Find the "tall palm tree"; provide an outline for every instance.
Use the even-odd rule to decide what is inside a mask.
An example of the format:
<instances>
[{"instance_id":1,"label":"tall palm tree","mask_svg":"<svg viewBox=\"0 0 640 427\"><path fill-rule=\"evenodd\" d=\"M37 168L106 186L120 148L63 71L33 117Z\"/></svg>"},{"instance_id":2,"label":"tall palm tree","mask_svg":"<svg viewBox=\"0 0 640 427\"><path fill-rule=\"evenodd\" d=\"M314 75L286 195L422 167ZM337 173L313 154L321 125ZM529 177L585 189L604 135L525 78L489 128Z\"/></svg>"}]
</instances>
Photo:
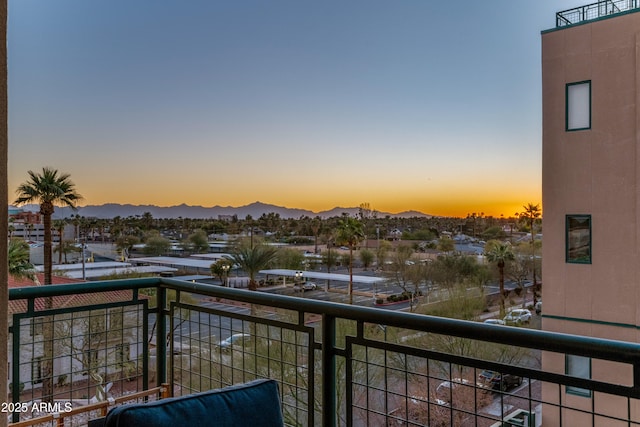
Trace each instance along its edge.
<instances>
[{"instance_id":1,"label":"tall palm tree","mask_svg":"<svg viewBox=\"0 0 640 427\"><path fill-rule=\"evenodd\" d=\"M361 240L364 239L364 231L362 222L354 218L346 216L339 221L336 231L335 239L337 244L344 245L349 248L349 282L348 293L350 301L352 303L353 281L353 251Z\"/></svg>"},{"instance_id":2,"label":"tall palm tree","mask_svg":"<svg viewBox=\"0 0 640 427\"><path fill-rule=\"evenodd\" d=\"M53 227L58 233L58 248L60 249L62 247L63 239L64 229L67 223L66 219L57 219L52 221ZM63 251L58 249L59 255L58 264L62 264L62 257Z\"/></svg>"},{"instance_id":3,"label":"tall palm tree","mask_svg":"<svg viewBox=\"0 0 640 427\"><path fill-rule=\"evenodd\" d=\"M35 270L33 264L31 264L29 256L30 252L29 245L22 239L10 239L8 243L8 260L9 274L15 278L26 278L30 280L35 280Z\"/></svg>"},{"instance_id":4,"label":"tall palm tree","mask_svg":"<svg viewBox=\"0 0 640 427\"><path fill-rule=\"evenodd\" d=\"M257 284L255 278L259 271L267 267L270 263L276 259L278 252L278 248L273 246L269 246L261 243L255 244L251 241L250 244L241 244L234 248L232 252L228 257L232 262L248 274L249 278L249 290L257 290Z\"/></svg>"},{"instance_id":5,"label":"tall palm tree","mask_svg":"<svg viewBox=\"0 0 640 427\"><path fill-rule=\"evenodd\" d=\"M44 284L49 286L52 282L52 217L55 205L61 205L70 207L74 209L77 202L82 198L76 191L75 186L70 179L70 175L65 173L60 174L56 169L44 167L41 174L28 170L29 180L19 186L16 191L17 197L14 204L19 205L30 203L40 203L40 212L43 216L44 234ZM43 356L42 367L42 400L46 402L53 402L53 346L54 342L53 317L47 316L43 325ZM45 309L51 309L53 304L52 297L45 298Z\"/></svg>"},{"instance_id":6,"label":"tall palm tree","mask_svg":"<svg viewBox=\"0 0 640 427\"><path fill-rule=\"evenodd\" d=\"M44 234L44 284L48 285L52 283L52 217L55 205L62 205L76 209L76 204L82 197L76 191L75 186L70 179L70 175L65 173L60 174L57 170L49 167L44 167L41 174L28 170L29 178L27 182L20 184L16 191L17 197L13 204L20 205L28 203L38 203L40 206L40 212L43 216Z\"/></svg>"},{"instance_id":7,"label":"tall palm tree","mask_svg":"<svg viewBox=\"0 0 640 427\"><path fill-rule=\"evenodd\" d=\"M486 254L487 260L491 263L495 264L498 268L499 272L500 296L500 303L501 315L504 314L505 309L504 280L504 269L507 262L515 259L515 256L510 245L502 242L496 242L495 244L490 246L490 250Z\"/></svg>"},{"instance_id":8,"label":"tall palm tree","mask_svg":"<svg viewBox=\"0 0 640 427\"><path fill-rule=\"evenodd\" d=\"M537 289L536 263L535 260L535 233L534 228L536 220L541 217L541 210L539 204L528 203L528 204L523 206L524 210L523 212L519 214L519 218L526 220L528 225L529 225L531 237L532 263L533 281L534 297L535 301L535 293Z\"/></svg>"},{"instance_id":9,"label":"tall palm tree","mask_svg":"<svg viewBox=\"0 0 640 427\"><path fill-rule=\"evenodd\" d=\"M319 234L322 228L322 219L318 216L316 216L311 222L311 229L313 233L314 239L314 253L317 254L318 252L318 240Z\"/></svg>"}]
</instances>

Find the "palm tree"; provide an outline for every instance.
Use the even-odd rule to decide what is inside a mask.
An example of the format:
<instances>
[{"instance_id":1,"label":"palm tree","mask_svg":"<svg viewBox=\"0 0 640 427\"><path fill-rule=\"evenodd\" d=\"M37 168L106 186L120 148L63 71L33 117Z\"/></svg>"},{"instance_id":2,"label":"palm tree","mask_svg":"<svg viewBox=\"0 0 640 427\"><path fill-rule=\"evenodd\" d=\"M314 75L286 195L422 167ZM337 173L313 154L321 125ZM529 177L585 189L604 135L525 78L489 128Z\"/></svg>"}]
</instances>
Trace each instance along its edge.
<instances>
[{"instance_id":1,"label":"palm tree","mask_svg":"<svg viewBox=\"0 0 640 427\"><path fill-rule=\"evenodd\" d=\"M32 171L28 171L30 179L18 187L15 205L20 205L28 203L40 203L40 212L43 216L44 234L44 285L50 285L52 281L52 217L55 205L67 206L75 209L76 202L82 197L77 193L69 175L65 173L61 174L56 170L48 167L44 167L41 174ZM42 386L42 401L47 402L53 402L53 345L54 341L53 318L47 315L43 327L43 337ZM50 297L45 299L45 309L51 309L54 301Z\"/></svg>"},{"instance_id":2,"label":"palm tree","mask_svg":"<svg viewBox=\"0 0 640 427\"><path fill-rule=\"evenodd\" d=\"M541 217L541 210L539 204L528 203L528 204L523 206L525 212L519 213L519 218L526 220L529 226L531 235L532 264L533 278L534 300L535 305L535 293L537 290L536 263L535 262L535 234L534 227L536 220Z\"/></svg>"},{"instance_id":3,"label":"palm tree","mask_svg":"<svg viewBox=\"0 0 640 427\"><path fill-rule=\"evenodd\" d=\"M74 242L70 240L62 240L54 250L54 252L59 252L59 257L61 260L64 255L64 263L68 263L68 254L73 253L77 253L82 252L82 248L76 246ZM58 263L62 265L62 260Z\"/></svg>"},{"instance_id":4,"label":"palm tree","mask_svg":"<svg viewBox=\"0 0 640 427\"><path fill-rule=\"evenodd\" d=\"M10 239L8 243L8 266L9 268L8 273L15 278L26 278L33 281L36 279L34 266L30 262L29 258L30 252L29 245L22 239Z\"/></svg>"},{"instance_id":5,"label":"palm tree","mask_svg":"<svg viewBox=\"0 0 640 427\"><path fill-rule=\"evenodd\" d=\"M515 259L515 256L510 245L502 242L497 242L490 246L490 250L486 254L487 260L497 265L499 272L500 296L500 303L501 315L504 314L505 308L504 297L505 299L504 290L504 269L507 262Z\"/></svg>"},{"instance_id":6,"label":"palm tree","mask_svg":"<svg viewBox=\"0 0 640 427\"><path fill-rule=\"evenodd\" d=\"M277 247L267 245L260 243L254 245L252 241L250 244L241 244L234 248L232 252L228 257L233 263L246 272L249 276L249 290L257 290L257 284L255 278L259 271L267 267L270 263L276 259L278 252Z\"/></svg>"},{"instance_id":7,"label":"palm tree","mask_svg":"<svg viewBox=\"0 0 640 427\"><path fill-rule=\"evenodd\" d=\"M314 253L317 254L318 252L318 239L322 226L322 219L318 216L317 216L312 220L311 225L311 229L313 233L314 239Z\"/></svg>"},{"instance_id":8,"label":"palm tree","mask_svg":"<svg viewBox=\"0 0 640 427\"><path fill-rule=\"evenodd\" d=\"M44 284L48 285L52 283L52 217L55 205L62 205L76 209L76 203L82 198L76 191L75 186L70 179L70 175L65 173L61 174L56 170L48 167L44 167L41 174L32 171L28 171L30 179L19 186L16 192L18 196L14 202L17 205L22 205L28 203L39 203L40 207L40 212L43 216L44 234Z\"/></svg>"},{"instance_id":9,"label":"palm tree","mask_svg":"<svg viewBox=\"0 0 640 427\"><path fill-rule=\"evenodd\" d=\"M353 282L353 251L364 237L363 223L354 218L346 216L340 220L337 227L335 239L337 244L344 245L349 248L349 283L348 294L351 302L352 302Z\"/></svg>"},{"instance_id":10,"label":"palm tree","mask_svg":"<svg viewBox=\"0 0 640 427\"><path fill-rule=\"evenodd\" d=\"M63 239L64 229L67 223L68 222L64 219L57 219L52 221L53 225L53 227L58 233L58 249L59 255L58 264L62 264L62 256L63 252L60 248L62 247Z\"/></svg>"}]
</instances>

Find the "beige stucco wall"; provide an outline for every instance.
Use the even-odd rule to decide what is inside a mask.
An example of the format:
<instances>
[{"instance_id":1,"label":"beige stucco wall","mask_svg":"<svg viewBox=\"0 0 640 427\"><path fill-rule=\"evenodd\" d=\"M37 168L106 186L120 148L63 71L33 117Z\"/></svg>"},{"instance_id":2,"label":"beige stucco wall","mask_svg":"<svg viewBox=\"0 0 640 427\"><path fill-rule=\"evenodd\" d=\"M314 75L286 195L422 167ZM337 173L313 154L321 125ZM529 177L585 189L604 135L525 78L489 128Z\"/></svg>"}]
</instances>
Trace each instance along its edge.
<instances>
[{"instance_id":1,"label":"beige stucco wall","mask_svg":"<svg viewBox=\"0 0 640 427\"><path fill-rule=\"evenodd\" d=\"M543 272L544 330L639 342L640 314L640 261L638 252L640 187L638 145L640 141L639 129L640 45L640 13L636 12L582 25L544 33L542 37L543 123L543 197L544 219ZM565 218L566 214L590 214L592 219L592 264L570 264L565 262ZM565 84L591 79L592 113L591 130L565 132ZM619 381L630 376L629 371L596 363L592 365L593 377ZM564 373L564 359L545 354L542 369Z\"/></svg>"},{"instance_id":2,"label":"beige stucco wall","mask_svg":"<svg viewBox=\"0 0 640 427\"><path fill-rule=\"evenodd\" d=\"M543 261L545 314L639 325L637 289L639 268L637 248L638 230L638 161L637 150L638 138L637 86L639 82L637 63L640 59L640 12L576 27L547 33L542 35L543 103L543 195L545 240ZM586 265L565 263L565 214L592 214L592 264ZM584 80L592 80L592 128L588 130L565 132L565 84ZM552 323L559 329L575 326Z\"/></svg>"}]
</instances>

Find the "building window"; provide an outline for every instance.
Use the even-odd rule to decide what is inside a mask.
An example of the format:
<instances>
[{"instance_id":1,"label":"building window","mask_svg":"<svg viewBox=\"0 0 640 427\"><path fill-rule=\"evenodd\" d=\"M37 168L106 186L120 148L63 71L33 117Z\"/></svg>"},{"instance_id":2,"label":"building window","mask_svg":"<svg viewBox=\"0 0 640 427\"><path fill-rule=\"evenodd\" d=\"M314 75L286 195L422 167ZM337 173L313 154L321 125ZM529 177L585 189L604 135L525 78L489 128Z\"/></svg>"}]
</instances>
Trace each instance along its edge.
<instances>
[{"instance_id":1,"label":"building window","mask_svg":"<svg viewBox=\"0 0 640 427\"><path fill-rule=\"evenodd\" d=\"M591 128L591 81L581 81L583 82L570 83L566 85L566 131L586 130Z\"/></svg>"},{"instance_id":2,"label":"building window","mask_svg":"<svg viewBox=\"0 0 640 427\"><path fill-rule=\"evenodd\" d=\"M591 264L592 260L591 239L591 215L566 215L566 263L572 263Z\"/></svg>"},{"instance_id":3,"label":"building window","mask_svg":"<svg viewBox=\"0 0 640 427\"><path fill-rule=\"evenodd\" d=\"M565 374L575 377L589 379L591 378L591 359L583 356L565 355ZM586 397L591 397L591 390L577 387L567 386L566 391L567 393Z\"/></svg>"}]
</instances>

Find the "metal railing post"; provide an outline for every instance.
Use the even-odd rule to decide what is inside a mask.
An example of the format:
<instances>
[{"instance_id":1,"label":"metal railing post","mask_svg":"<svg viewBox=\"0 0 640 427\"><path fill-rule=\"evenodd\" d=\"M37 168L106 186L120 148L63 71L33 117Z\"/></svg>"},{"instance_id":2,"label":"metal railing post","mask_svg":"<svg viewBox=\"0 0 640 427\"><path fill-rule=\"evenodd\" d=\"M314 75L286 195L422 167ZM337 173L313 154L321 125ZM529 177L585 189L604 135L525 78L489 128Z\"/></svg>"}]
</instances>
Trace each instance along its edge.
<instances>
[{"instance_id":1,"label":"metal railing post","mask_svg":"<svg viewBox=\"0 0 640 427\"><path fill-rule=\"evenodd\" d=\"M12 402L16 403L20 402L20 382L21 384L20 372L20 319L14 314L11 329L13 341L12 344L12 382L11 386ZM12 417L12 422L18 422L20 414L17 412L13 412Z\"/></svg>"},{"instance_id":2,"label":"metal railing post","mask_svg":"<svg viewBox=\"0 0 640 427\"><path fill-rule=\"evenodd\" d=\"M156 316L157 326L157 335L156 340L157 346L156 350L157 366L157 384L167 383L167 362L166 358L167 350L166 333L167 335L165 309L166 305L166 288L159 286L157 288L157 312Z\"/></svg>"},{"instance_id":3,"label":"metal railing post","mask_svg":"<svg viewBox=\"0 0 640 427\"><path fill-rule=\"evenodd\" d=\"M322 365L323 369L322 380L322 424L327 427L336 426L337 422L336 387L337 383L336 378L336 353L335 349L336 339L336 319L333 315L323 314L322 343Z\"/></svg>"}]
</instances>

